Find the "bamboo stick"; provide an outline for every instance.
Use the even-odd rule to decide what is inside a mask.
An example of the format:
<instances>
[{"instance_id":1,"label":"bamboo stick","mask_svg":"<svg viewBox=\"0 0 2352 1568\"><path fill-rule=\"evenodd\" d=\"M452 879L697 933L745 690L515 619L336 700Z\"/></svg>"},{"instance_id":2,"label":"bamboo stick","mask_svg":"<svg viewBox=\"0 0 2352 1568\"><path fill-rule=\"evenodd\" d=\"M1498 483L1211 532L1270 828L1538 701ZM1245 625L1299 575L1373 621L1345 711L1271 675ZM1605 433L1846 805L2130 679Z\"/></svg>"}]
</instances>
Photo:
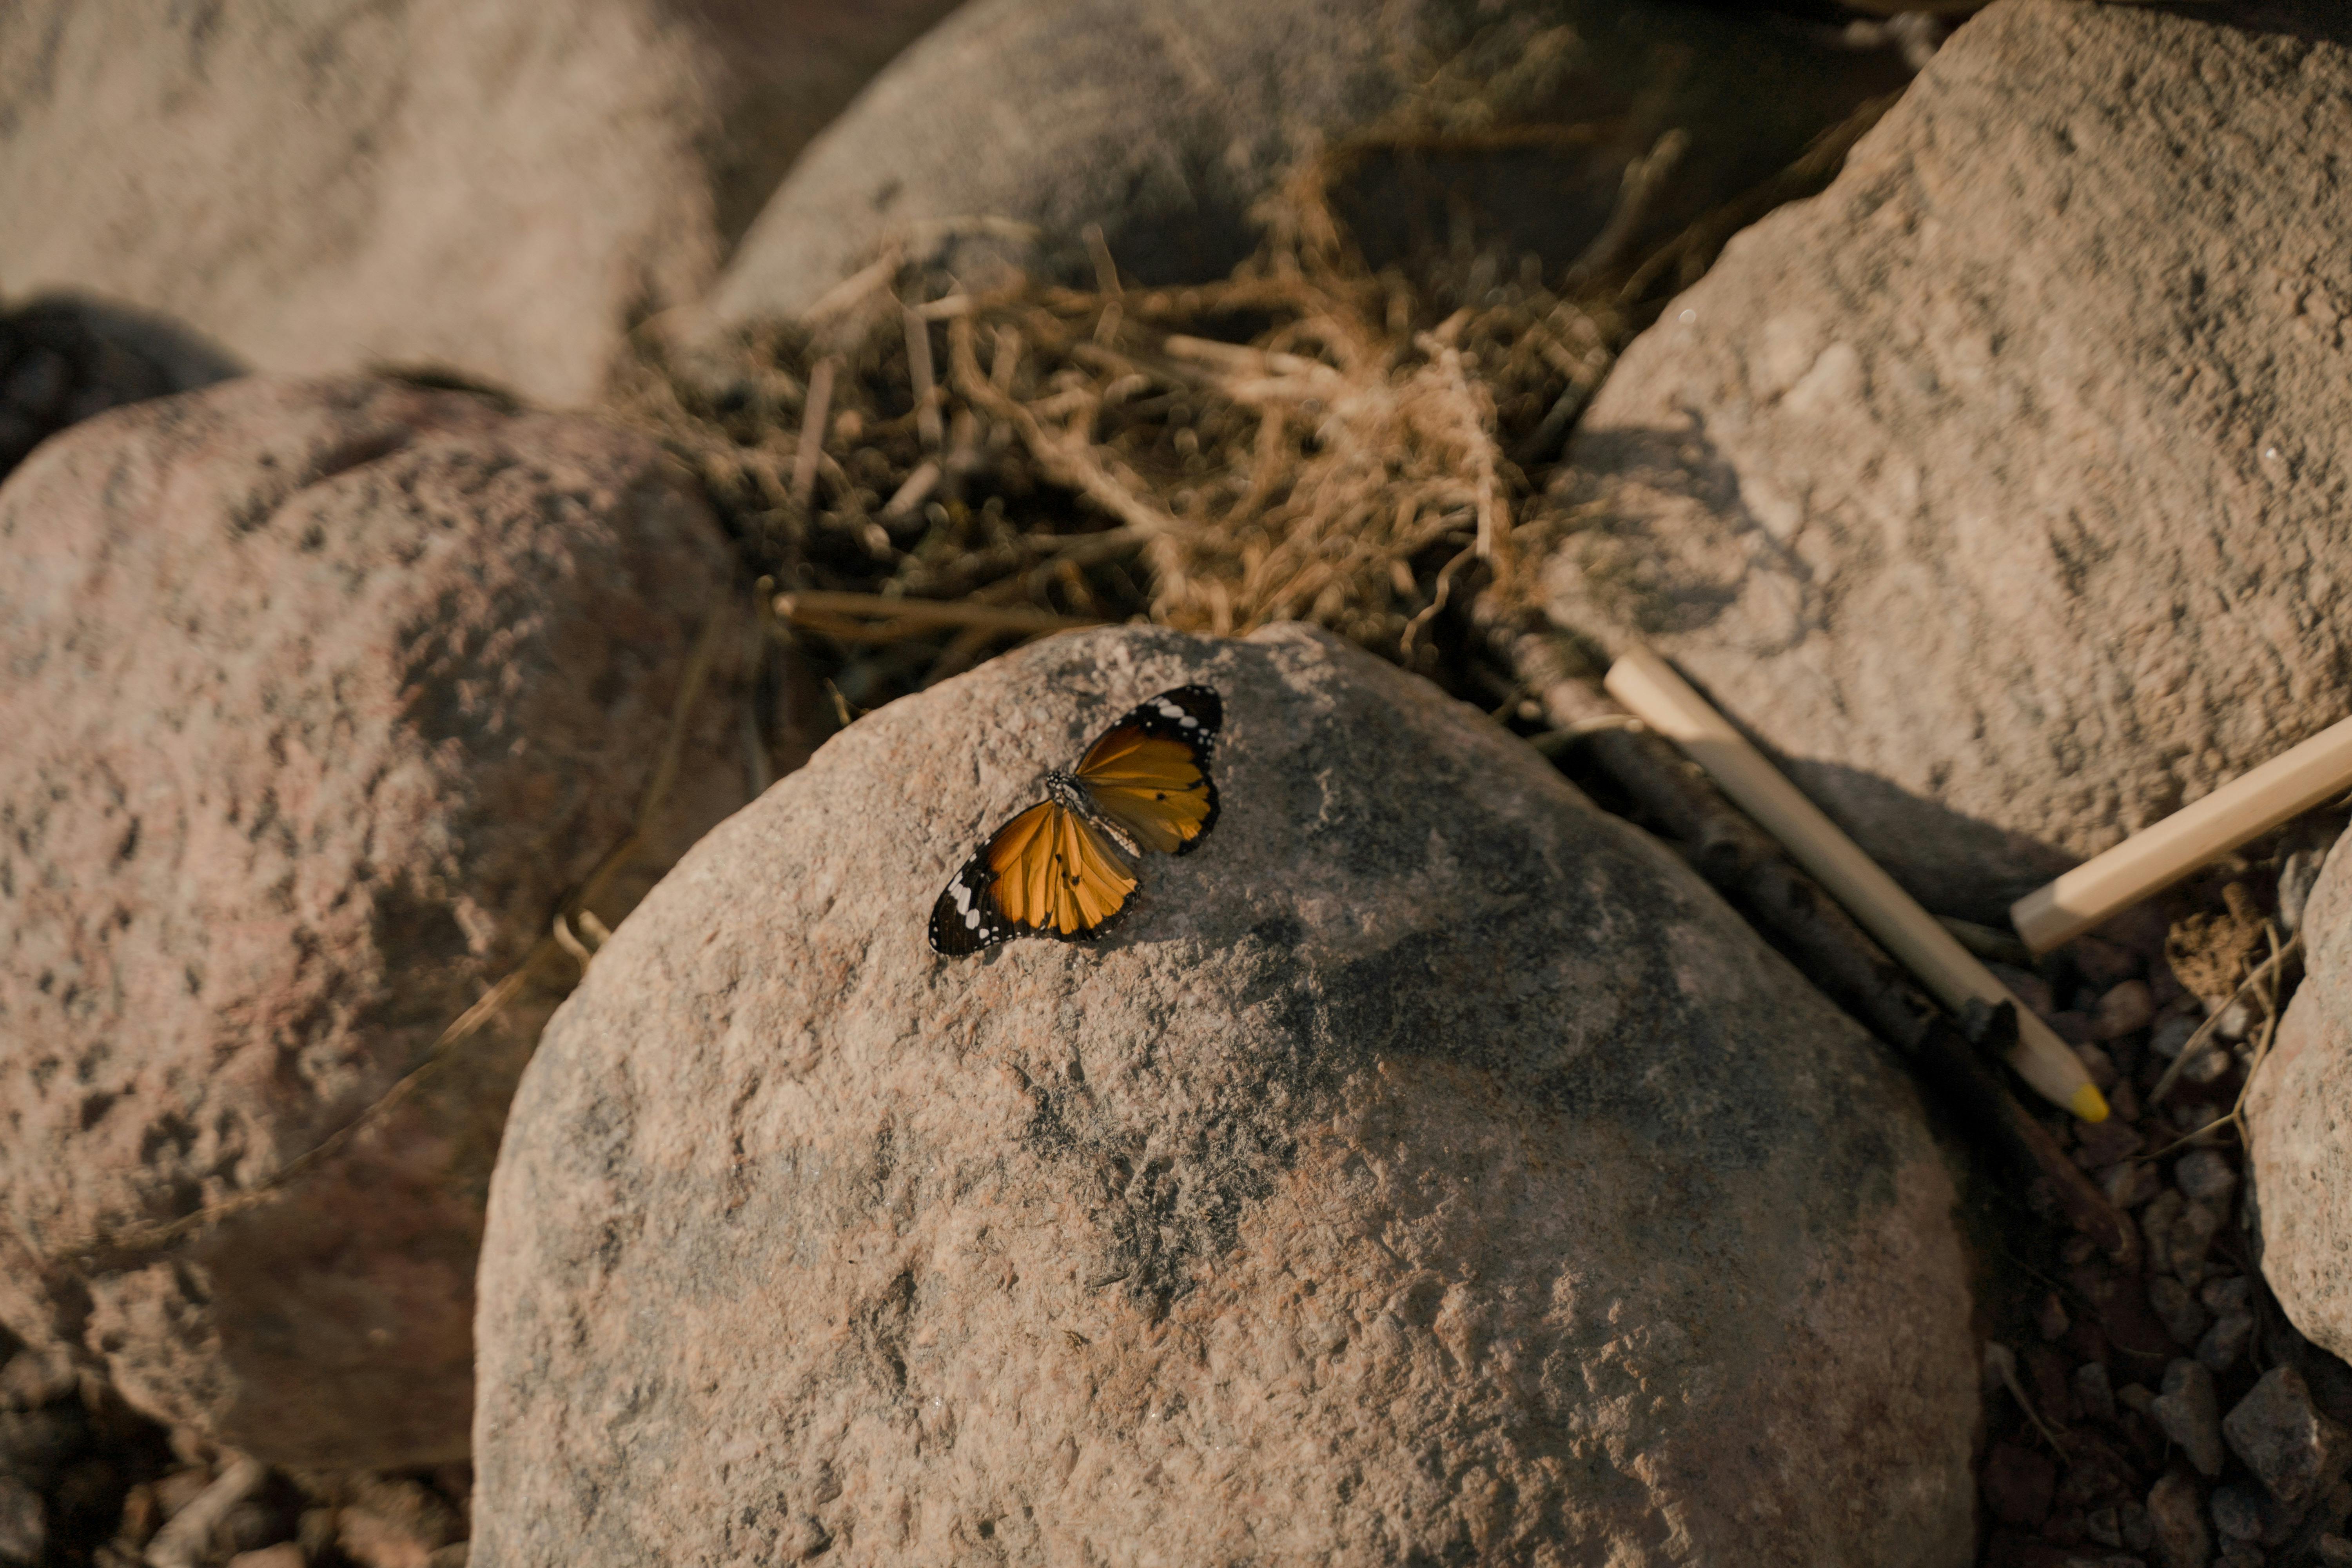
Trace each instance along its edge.
<instances>
[{"instance_id":1,"label":"bamboo stick","mask_svg":"<svg viewBox=\"0 0 2352 1568\"><path fill-rule=\"evenodd\" d=\"M1604 680L1607 690L1644 722L1679 745L1732 799L1784 844L1809 871L1948 1006L1958 1012L1972 999L1994 1005L2009 1002L2016 1012L2019 1037L2009 1063L2038 1093L2087 1121L2104 1121L2108 1108L2074 1052L1805 797L1664 661L1639 649L1616 660Z\"/></svg>"},{"instance_id":2,"label":"bamboo stick","mask_svg":"<svg viewBox=\"0 0 2352 1568\"><path fill-rule=\"evenodd\" d=\"M2037 954L2059 945L2289 819L2352 787L2352 718L2347 718L2015 901L2010 912L2020 936Z\"/></svg>"}]
</instances>

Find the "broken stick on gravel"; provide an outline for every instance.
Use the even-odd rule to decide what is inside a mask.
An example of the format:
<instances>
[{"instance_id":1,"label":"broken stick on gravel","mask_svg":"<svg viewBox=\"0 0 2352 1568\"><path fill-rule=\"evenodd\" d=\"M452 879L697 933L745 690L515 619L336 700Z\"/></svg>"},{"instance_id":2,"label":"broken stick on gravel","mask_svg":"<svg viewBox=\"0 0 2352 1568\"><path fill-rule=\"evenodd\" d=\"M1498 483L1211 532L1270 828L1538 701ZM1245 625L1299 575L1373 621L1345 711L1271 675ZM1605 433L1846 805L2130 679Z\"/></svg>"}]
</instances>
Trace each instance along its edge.
<instances>
[{"instance_id":1,"label":"broken stick on gravel","mask_svg":"<svg viewBox=\"0 0 2352 1568\"><path fill-rule=\"evenodd\" d=\"M2347 718L2014 902L2011 910L2012 924L2033 952L2045 952L2298 815L2352 788L2352 718Z\"/></svg>"},{"instance_id":2,"label":"broken stick on gravel","mask_svg":"<svg viewBox=\"0 0 2352 1568\"><path fill-rule=\"evenodd\" d=\"M1604 678L1607 690L1646 723L1683 748L1730 797L1782 843L1865 927L1956 1013L1974 1000L1994 1007L2008 1003L2016 1012L2019 1037L2009 1063L2037 1092L2086 1121L2105 1121L2108 1107L2077 1056L1773 766L1664 661L1642 649L1620 657Z\"/></svg>"}]
</instances>

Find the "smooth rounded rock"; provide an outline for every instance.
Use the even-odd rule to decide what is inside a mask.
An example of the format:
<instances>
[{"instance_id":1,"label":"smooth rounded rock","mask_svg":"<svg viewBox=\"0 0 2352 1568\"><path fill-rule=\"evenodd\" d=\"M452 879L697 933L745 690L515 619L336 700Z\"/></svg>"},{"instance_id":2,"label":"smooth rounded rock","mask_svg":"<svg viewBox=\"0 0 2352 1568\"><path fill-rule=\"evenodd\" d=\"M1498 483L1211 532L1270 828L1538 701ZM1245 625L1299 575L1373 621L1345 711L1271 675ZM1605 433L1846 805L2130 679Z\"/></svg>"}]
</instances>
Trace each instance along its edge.
<instances>
[{"instance_id":1,"label":"smooth rounded rock","mask_svg":"<svg viewBox=\"0 0 2352 1568\"><path fill-rule=\"evenodd\" d=\"M956 0L285 0L265 5L174 5L166 0L12 0L0 10L0 278L9 289L90 289L183 319L265 371L318 374L430 362L560 405L592 399L633 322L698 298L801 148L893 54Z\"/></svg>"},{"instance_id":2,"label":"smooth rounded rock","mask_svg":"<svg viewBox=\"0 0 2352 1568\"><path fill-rule=\"evenodd\" d=\"M2343 1110L2352 1100L2352 838L2333 850L2310 896L2301 932L2305 944L2305 976L2289 1004L2273 1043L2249 1083L2244 1110L2249 1137L2247 1166L2263 1276L2290 1320L2305 1337L2339 1357L2352 1357L2352 1126Z\"/></svg>"},{"instance_id":3,"label":"smooth rounded rock","mask_svg":"<svg viewBox=\"0 0 2352 1568\"><path fill-rule=\"evenodd\" d=\"M1644 641L1670 656L1893 873L1936 911L2000 921L2010 900L2341 718L2352 631L2338 609L2352 588L2352 462L2341 437L2352 421L2352 209L2315 125L2335 122L2352 87L2352 25L2340 5L2269 5L2221 15L2047 0L2000 0L1960 27L1819 198L1783 208L1731 241L1720 262L1630 348L1586 414L1557 496L1570 527L1548 570L1553 616L1610 647Z\"/></svg>"},{"instance_id":4,"label":"smooth rounded rock","mask_svg":"<svg viewBox=\"0 0 2352 1568\"><path fill-rule=\"evenodd\" d=\"M1420 681L1318 631L1280 626L1237 643L1134 627L1056 637L866 717L681 861L599 956L523 1079L495 1177L484 1259L472 1562L479 1568L584 1563L1114 1562L1955 1564L1970 1562L1978 1375L1952 1188L1909 1086L1884 1056L1653 839L1599 812L1520 742ZM1196 854L1145 858L1139 906L1097 946L1021 938L974 959L936 957L925 922L952 869L1111 719L1150 694L1199 680L1223 693L1219 822Z\"/></svg>"},{"instance_id":5,"label":"smooth rounded rock","mask_svg":"<svg viewBox=\"0 0 2352 1568\"><path fill-rule=\"evenodd\" d=\"M373 1468L463 1458L470 1413L472 1279L488 1173L511 1085L571 972L561 952L412 1095L377 1106L454 1022L546 941L555 911L632 833L701 629L730 611L732 563L713 521L645 439L578 416L516 413L489 399L379 381L242 380L102 415L48 441L0 489L0 1320L32 1342L101 1367L138 1408L271 1463ZM624 871L592 908L614 923L677 852L748 795L735 635L685 728L675 783ZM123 1238L226 1204L239 1205L182 1240ZM374 1108L352 1139L280 1184L279 1174Z\"/></svg>"},{"instance_id":6,"label":"smooth rounded rock","mask_svg":"<svg viewBox=\"0 0 2352 1568\"><path fill-rule=\"evenodd\" d=\"M843 279L885 254L931 264L965 287L992 287L1013 268L1045 279L1093 285L1098 273L1084 233L1096 226L1124 277L1152 285L1222 279L1256 247L1263 204L1304 161L1335 152L1335 209L1376 265L1469 236L1516 268L1523 252L1557 267L1622 268L1706 211L1775 175L1825 129L1909 77L1898 50L1833 47L1788 21L1656 0L973 0L908 49L807 149L746 237L712 297L713 319L725 325L805 311ZM1613 225L1629 163L1649 155L1666 141L1648 200ZM1590 136L1525 137L1528 124Z\"/></svg>"}]
</instances>

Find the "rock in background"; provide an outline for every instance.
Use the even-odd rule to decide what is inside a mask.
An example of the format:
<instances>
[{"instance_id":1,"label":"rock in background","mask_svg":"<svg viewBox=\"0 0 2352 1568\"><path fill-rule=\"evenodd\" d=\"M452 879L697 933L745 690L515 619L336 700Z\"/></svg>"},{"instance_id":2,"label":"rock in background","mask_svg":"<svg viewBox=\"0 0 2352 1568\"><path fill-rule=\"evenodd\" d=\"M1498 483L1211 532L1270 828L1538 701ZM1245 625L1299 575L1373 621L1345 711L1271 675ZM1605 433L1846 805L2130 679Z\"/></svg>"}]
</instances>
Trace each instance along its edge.
<instances>
[{"instance_id":1,"label":"rock in background","mask_svg":"<svg viewBox=\"0 0 2352 1568\"><path fill-rule=\"evenodd\" d=\"M955 0L408 0L182 6L158 0L29 0L0 8L0 282L13 291L77 287L175 315L267 371L343 373L371 361L436 362L559 405L589 400L634 319L697 298L801 146L901 46L950 7Z\"/></svg>"},{"instance_id":2,"label":"rock in background","mask_svg":"<svg viewBox=\"0 0 2352 1568\"><path fill-rule=\"evenodd\" d=\"M225 353L163 319L86 297L60 293L28 301L0 314L0 480L42 440L68 425L126 404L208 385L240 373L243 367Z\"/></svg>"},{"instance_id":3,"label":"rock in background","mask_svg":"<svg viewBox=\"0 0 2352 1568\"><path fill-rule=\"evenodd\" d=\"M1822 195L1758 224L1630 350L1590 409L1560 492L1576 529L1553 563L1554 615L1609 643L1643 637L1668 652L1932 908L1986 918L2071 859L2100 850L2340 717L2352 657L2338 605L2352 550L2346 333L2352 300L2352 226L2336 167L2312 139L2352 92L2352 36L2338 7L2282 8L2258 26L2136 7L2005 0L1962 26Z\"/></svg>"},{"instance_id":4,"label":"rock in background","mask_svg":"<svg viewBox=\"0 0 2352 1568\"><path fill-rule=\"evenodd\" d=\"M2340 841L2309 898L2301 927L2307 973L2252 1083L2246 1104L2250 1160L2260 1221L2262 1270L2297 1329L2336 1356L2352 1356L2352 1131L2344 1111L2352 1100L2352 852Z\"/></svg>"},{"instance_id":5,"label":"rock in background","mask_svg":"<svg viewBox=\"0 0 2352 1568\"><path fill-rule=\"evenodd\" d=\"M1304 158L1350 143L1339 205L1376 264L1416 246L1444 251L1467 218L1478 243L1602 268L1775 174L1867 97L1897 89L1909 74L1896 49L1842 50L1785 17L1729 18L1694 5L1577 0L974 0L908 49L808 150L749 233L711 301L723 324L808 310L834 284L895 247L981 285L1009 265L1067 281L1096 279L1084 231L1099 225L1116 264L1147 284L1220 279L1255 248L1254 210ZM1654 195L1612 228L1627 168L1673 134ZM1595 135L1570 149L1520 133L1522 121L1580 125Z\"/></svg>"},{"instance_id":6,"label":"rock in background","mask_svg":"<svg viewBox=\"0 0 2352 1568\"><path fill-rule=\"evenodd\" d=\"M475 1564L560 1562L1010 1561L1498 1562L1965 1563L1969 1556L1975 1363L1949 1182L1900 1075L1684 869L1466 707L1327 635L1287 626L1237 643L1147 629L1080 633L1040 644L868 716L680 862L599 958L524 1079L496 1175L484 1261ZM1024 940L969 962L936 958L924 922L948 872L1097 731L1139 697L1197 679L1223 693L1220 822L1198 855L1148 858L1139 909L1099 947Z\"/></svg>"},{"instance_id":7,"label":"rock in background","mask_svg":"<svg viewBox=\"0 0 2352 1568\"><path fill-rule=\"evenodd\" d=\"M736 609L723 541L642 439L580 417L515 413L484 397L380 382L247 380L100 416L49 442L0 489L0 1320L35 1343L95 1361L140 1408L267 1460L319 1468L426 1463L464 1456L471 1396L471 1282L487 1182L509 1090L572 962L560 954L432 1079L322 1163L176 1247L108 1246L111 1235L260 1191L425 1060L443 1030L544 942L556 909L632 831L702 627ZM694 715L676 780L636 860L595 909L615 921L660 868L747 795L741 710L722 668Z\"/></svg>"}]
</instances>

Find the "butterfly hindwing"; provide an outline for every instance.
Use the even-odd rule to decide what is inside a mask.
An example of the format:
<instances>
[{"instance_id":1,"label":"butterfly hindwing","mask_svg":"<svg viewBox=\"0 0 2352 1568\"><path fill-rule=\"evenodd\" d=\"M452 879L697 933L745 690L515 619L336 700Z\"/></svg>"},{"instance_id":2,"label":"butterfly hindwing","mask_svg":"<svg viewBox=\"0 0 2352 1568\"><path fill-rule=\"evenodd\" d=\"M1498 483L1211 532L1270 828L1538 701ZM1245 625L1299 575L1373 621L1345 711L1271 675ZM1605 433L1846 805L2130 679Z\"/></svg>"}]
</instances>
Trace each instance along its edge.
<instances>
[{"instance_id":1,"label":"butterfly hindwing","mask_svg":"<svg viewBox=\"0 0 2352 1568\"><path fill-rule=\"evenodd\" d=\"M1197 847L1217 820L1218 797L1208 770L1215 737L1222 723L1222 700L1215 689L1202 684L1171 689L1138 705L1097 738L1081 760L1075 773L1102 812L1139 844L1161 852L1182 856Z\"/></svg>"},{"instance_id":2,"label":"butterfly hindwing","mask_svg":"<svg viewBox=\"0 0 2352 1568\"><path fill-rule=\"evenodd\" d=\"M931 946L944 956L962 956L1022 935L1047 935L1068 941L1096 941L1129 904L1137 881L1099 830L1050 799L1024 810L1001 827L952 877L932 909L929 931Z\"/></svg>"}]
</instances>

